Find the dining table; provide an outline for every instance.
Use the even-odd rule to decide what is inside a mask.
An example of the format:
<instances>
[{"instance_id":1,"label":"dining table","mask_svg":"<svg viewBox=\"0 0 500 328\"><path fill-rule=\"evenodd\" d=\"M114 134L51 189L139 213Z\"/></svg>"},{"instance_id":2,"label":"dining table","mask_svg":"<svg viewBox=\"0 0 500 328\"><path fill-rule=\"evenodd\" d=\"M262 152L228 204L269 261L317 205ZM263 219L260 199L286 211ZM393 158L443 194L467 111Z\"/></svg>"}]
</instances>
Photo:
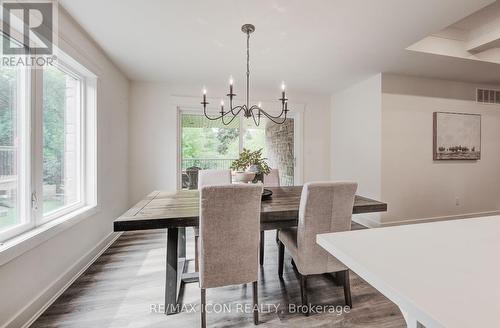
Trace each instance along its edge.
<instances>
[{"instance_id":1,"label":"dining table","mask_svg":"<svg viewBox=\"0 0 500 328\"><path fill-rule=\"evenodd\" d=\"M153 191L143 199L114 221L114 232L155 229L167 229L166 261L165 310L167 315L179 312L181 307L178 301L182 283L198 282L198 272L187 272L186 243L186 227L197 227L199 223L199 190L178 190L176 191ZM302 186L291 186L289 187L270 187L265 189L272 191L272 195L262 200L261 205L261 230L272 230L297 226ZM353 214L383 212L387 210L387 203L356 195L353 207Z\"/></svg>"}]
</instances>

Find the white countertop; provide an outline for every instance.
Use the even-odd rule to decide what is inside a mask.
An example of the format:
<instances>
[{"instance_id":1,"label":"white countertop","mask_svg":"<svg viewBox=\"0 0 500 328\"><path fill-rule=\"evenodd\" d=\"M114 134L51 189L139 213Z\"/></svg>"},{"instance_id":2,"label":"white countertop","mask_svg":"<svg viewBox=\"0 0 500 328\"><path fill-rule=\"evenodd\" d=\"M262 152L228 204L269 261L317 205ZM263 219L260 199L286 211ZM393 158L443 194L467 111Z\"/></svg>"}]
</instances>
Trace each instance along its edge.
<instances>
[{"instance_id":1,"label":"white countertop","mask_svg":"<svg viewBox=\"0 0 500 328\"><path fill-rule=\"evenodd\" d=\"M316 242L399 306L406 313L428 327L449 327L453 328L468 327L500 327L500 216L486 217L362 230L318 235Z\"/></svg>"}]
</instances>

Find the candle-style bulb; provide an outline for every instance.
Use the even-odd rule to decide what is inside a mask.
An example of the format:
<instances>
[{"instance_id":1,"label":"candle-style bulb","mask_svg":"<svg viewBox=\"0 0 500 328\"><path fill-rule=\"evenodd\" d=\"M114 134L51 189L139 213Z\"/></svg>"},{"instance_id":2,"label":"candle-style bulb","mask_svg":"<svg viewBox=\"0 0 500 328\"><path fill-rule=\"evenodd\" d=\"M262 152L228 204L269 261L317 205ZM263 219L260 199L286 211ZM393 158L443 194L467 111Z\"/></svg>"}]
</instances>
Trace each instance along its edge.
<instances>
[{"instance_id":1,"label":"candle-style bulb","mask_svg":"<svg viewBox=\"0 0 500 328\"><path fill-rule=\"evenodd\" d=\"M282 82L281 87L282 91L286 91L285 90L286 87L284 82Z\"/></svg>"},{"instance_id":2,"label":"candle-style bulb","mask_svg":"<svg viewBox=\"0 0 500 328\"><path fill-rule=\"evenodd\" d=\"M224 102L225 101L221 100L221 106L224 106Z\"/></svg>"},{"instance_id":3,"label":"candle-style bulb","mask_svg":"<svg viewBox=\"0 0 500 328\"><path fill-rule=\"evenodd\" d=\"M258 102L258 107L261 108L262 107L262 103L260 102Z\"/></svg>"},{"instance_id":4,"label":"candle-style bulb","mask_svg":"<svg viewBox=\"0 0 500 328\"><path fill-rule=\"evenodd\" d=\"M205 87L202 89L203 95L206 95L207 93L207 91Z\"/></svg>"},{"instance_id":5,"label":"candle-style bulb","mask_svg":"<svg viewBox=\"0 0 500 328\"><path fill-rule=\"evenodd\" d=\"M229 81L230 86L229 87L229 93L230 101L232 101L233 93L233 85L234 81L232 76L230 76Z\"/></svg>"}]
</instances>

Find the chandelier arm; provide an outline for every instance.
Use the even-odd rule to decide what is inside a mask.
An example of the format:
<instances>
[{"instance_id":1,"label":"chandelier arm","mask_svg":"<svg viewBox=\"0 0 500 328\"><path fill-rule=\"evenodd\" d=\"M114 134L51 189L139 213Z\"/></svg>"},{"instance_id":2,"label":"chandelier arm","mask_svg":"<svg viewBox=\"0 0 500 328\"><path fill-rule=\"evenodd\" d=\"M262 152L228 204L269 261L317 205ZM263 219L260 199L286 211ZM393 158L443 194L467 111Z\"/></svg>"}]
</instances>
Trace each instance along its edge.
<instances>
[{"instance_id":1,"label":"chandelier arm","mask_svg":"<svg viewBox=\"0 0 500 328\"><path fill-rule=\"evenodd\" d=\"M224 115L225 117L227 113L230 113L230 111L224 112L223 107L221 109L220 115L221 113L221 123L222 121L223 125L227 125L224 121Z\"/></svg>"},{"instance_id":2,"label":"chandelier arm","mask_svg":"<svg viewBox=\"0 0 500 328\"><path fill-rule=\"evenodd\" d=\"M250 107L249 111L250 111L253 116L254 114L254 110L258 110L258 113L262 110L258 105L254 105ZM260 114L256 114L258 115Z\"/></svg>"},{"instance_id":3,"label":"chandelier arm","mask_svg":"<svg viewBox=\"0 0 500 328\"><path fill-rule=\"evenodd\" d=\"M223 115L216 117L211 117L207 114L206 109L205 107L204 110L204 114L207 119L212 120L217 120L221 118L222 116Z\"/></svg>"},{"instance_id":4,"label":"chandelier arm","mask_svg":"<svg viewBox=\"0 0 500 328\"><path fill-rule=\"evenodd\" d=\"M221 112L221 120L223 124L227 126L227 125L231 124L231 123L238 114L239 112L235 114L231 107L231 110L226 112ZM228 123L225 123L224 121L224 117L229 114L232 114L232 117Z\"/></svg>"},{"instance_id":5,"label":"chandelier arm","mask_svg":"<svg viewBox=\"0 0 500 328\"><path fill-rule=\"evenodd\" d=\"M240 105L232 107L234 106L232 106L233 100L231 95L230 98L230 112L234 115L238 115L234 113L238 108L238 110L241 109L242 106Z\"/></svg>"},{"instance_id":6,"label":"chandelier arm","mask_svg":"<svg viewBox=\"0 0 500 328\"><path fill-rule=\"evenodd\" d=\"M225 113L221 113L221 123L222 121L223 125L226 125L231 124L229 123L226 124L224 121L224 117L226 113L230 113L229 111ZM234 118L234 115L233 116Z\"/></svg>"},{"instance_id":7,"label":"chandelier arm","mask_svg":"<svg viewBox=\"0 0 500 328\"><path fill-rule=\"evenodd\" d=\"M287 117L287 111L285 111L285 114L281 122L276 120L282 116L273 116L269 114L263 110L261 110L259 111L263 114L270 120L274 123L277 124L282 124L286 121Z\"/></svg>"},{"instance_id":8,"label":"chandelier arm","mask_svg":"<svg viewBox=\"0 0 500 328\"><path fill-rule=\"evenodd\" d=\"M254 123L257 127L260 126L260 120L261 118L262 117L258 116L258 120L256 120L254 115L252 113L252 116Z\"/></svg>"},{"instance_id":9,"label":"chandelier arm","mask_svg":"<svg viewBox=\"0 0 500 328\"><path fill-rule=\"evenodd\" d=\"M226 126L231 124L232 122L238 115L241 110L241 109L235 114L237 115L233 115L229 122L225 123L224 120L224 116L229 113L230 113L229 111L225 113L222 117L222 123Z\"/></svg>"},{"instance_id":10,"label":"chandelier arm","mask_svg":"<svg viewBox=\"0 0 500 328\"><path fill-rule=\"evenodd\" d=\"M289 110L282 109L281 113L279 115L275 116L272 115L266 112L265 110L261 109L261 112L265 114L268 118L278 119L282 117L285 112L285 116L286 114L288 111Z\"/></svg>"},{"instance_id":11,"label":"chandelier arm","mask_svg":"<svg viewBox=\"0 0 500 328\"><path fill-rule=\"evenodd\" d=\"M233 115L237 115L239 114L239 113L243 108L243 106L239 105L231 108L231 113L232 111ZM234 110L235 111L237 110L239 111L235 114L234 114Z\"/></svg>"},{"instance_id":12,"label":"chandelier arm","mask_svg":"<svg viewBox=\"0 0 500 328\"><path fill-rule=\"evenodd\" d=\"M222 123L226 126L227 126L231 124L236 117L237 116L233 116L230 120L230 121L226 123L224 122Z\"/></svg>"},{"instance_id":13,"label":"chandelier arm","mask_svg":"<svg viewBox=\"0 0 500 328\"><path fill-rule=\"evenodd\" d=\"M241 112L242 109L241 106L236 106L235 109L239 107L241 108L234 114L230 111L224 112L225 113L215 117L210 117L207 113L205 108L204 113L204 114L207 119L212 120L218 120L224 117L229 114L233 114L231 115L236 116Z\"/></svg>"},{"instance_id":14,"label":"chandelier arm","mask_svg":"<svg viewBox=\"0 0 500 328\"><path fill-rule=\"evenodd\" d=\"M258 126L260 125L261 117L260 111L261 111L260 107L253 105L249 110L251 114L253 120L256 126ZM258 109L259 111L257 115L258 119L257 121L255 118L254 109Z\"/></svg>"}]
</instances>

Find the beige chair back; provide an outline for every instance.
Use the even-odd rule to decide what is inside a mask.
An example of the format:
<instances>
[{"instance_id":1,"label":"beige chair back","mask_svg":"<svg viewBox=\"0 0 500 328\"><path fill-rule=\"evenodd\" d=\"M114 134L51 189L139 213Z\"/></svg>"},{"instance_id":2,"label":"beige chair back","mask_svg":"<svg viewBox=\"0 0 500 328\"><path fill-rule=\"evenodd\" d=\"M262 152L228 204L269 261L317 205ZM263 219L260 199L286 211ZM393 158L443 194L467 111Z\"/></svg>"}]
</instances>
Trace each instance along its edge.
<instances>
[{"instance_id":1,"label":"beige chair back","mask_svg":"<svg viewBox=\"0 0 500 328\"><path fill-rule=\"evenodd\" d=\"M299 212L299 219L297 231L297 239L298 255L302 274L316 274L339 271L348 269L342 263L328 253L316 243L316 234L345 231L351 230L351 221L355 195L357 188L357 183L351 182L315 182L305 184L302 191Z\"/></svg>"},{"instance_id":2,"label":"beige chair back","mask_svg":"<svg viewBox=\"0 0 500 328\"><path fill-rule=\"evenodd\" d=\"M278 169L271 169L270 173L266 175L264 175L264 186L267 187L278 187L280 186L279 171Z\"/></svg>"},{"instance_id":3,"label":"beige chair back","mask_svg":"<svg viewBox=\"0 0 500 328\"><path fill-rule=\"evenodd\" d=\"M257 281L259 264L258 265L259 251L260 227L261 197L262 187L258 185L228 185L226 186L207 186L201 188L200 197L200 257L199 280L201 288L208 288L247 283Z\"/></svg>"},{"instance_id":4,"label":"beige chair back","mask_svg":"<svg viewBox=\"0 0 500 328\"><path fill-rule=\"evenodd\" d=\"M198 179L198 190L205 186L214 185L227 185L231 184L231 170L226 170L208 169L206 170L200 170L198 174L199 174Z\"/></svg>"}]
</instances>

